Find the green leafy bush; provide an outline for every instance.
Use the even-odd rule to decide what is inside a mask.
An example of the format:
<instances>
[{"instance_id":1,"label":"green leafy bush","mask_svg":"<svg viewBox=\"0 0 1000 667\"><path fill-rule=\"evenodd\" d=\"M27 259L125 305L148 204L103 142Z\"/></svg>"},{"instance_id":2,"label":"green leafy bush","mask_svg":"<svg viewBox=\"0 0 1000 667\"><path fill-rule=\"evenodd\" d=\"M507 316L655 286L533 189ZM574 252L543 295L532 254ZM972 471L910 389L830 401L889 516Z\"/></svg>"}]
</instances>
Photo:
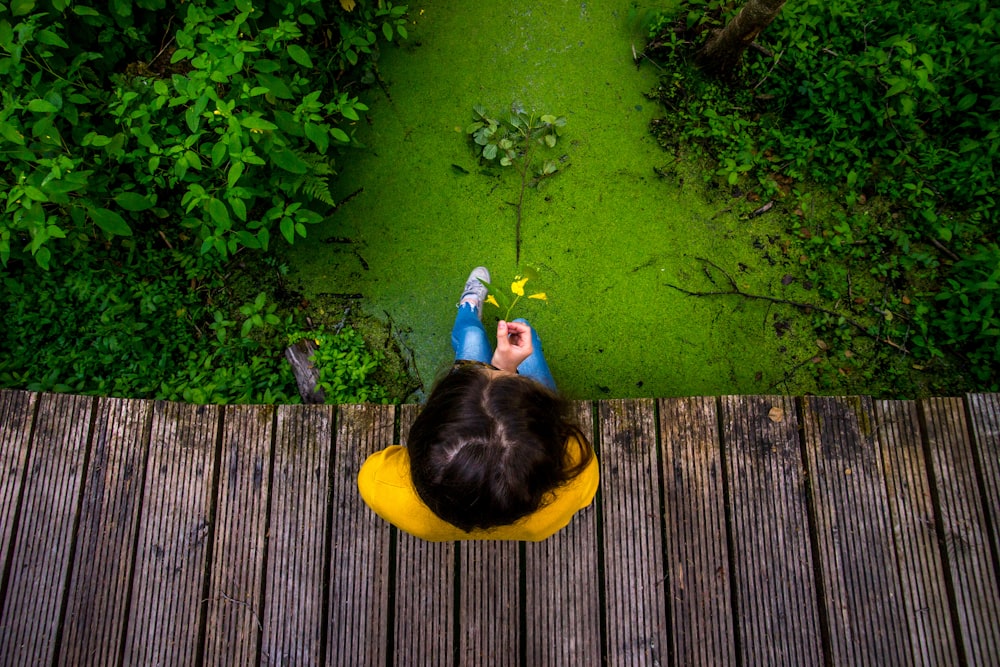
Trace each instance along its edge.
<instances>
[{"instance_id":1,"label":"green leafy bush","mask_svg":"<svg viewBox=\"0 0 1000 667\"><path fill-rule=\"evenodd\" d=\"M352 143L352 127L368 107L338 85L344 69L358 66L358 77L372 77L378 36L405 36L405 10L386 1L362 0L351 11L316 0L252 4L250 0L196 0L179 5L159 0L115 0L107 13L69 0L19 0L0 6L0 84L4 105L0 117L0 148L8 157L0 168L0 179L8 193L4 215L0 218L0 261L30 254L39 265L48 267L55 240L65 239L76 249L99 238L125 237L151 229L225 257L242 247L267 249L275 233L291 243L334 206L327 184L336 173L339 151Z\"/></svg>"},{"instance_id":2,"label":"green leafy bush","mask_svg":"<svg viewBox=\"0 0 1000 667\"><path fill-rule=\"evenodd\" d=\"M312 339L318 348L310 359L319 373L317 388L323 390L326 404L359 403L368 402L383 403L388 402L388 391L373 380L373 376L382 360L382 353L370 351L361 335L349 326L335 333L315 332L295 334L289 340L289 345L305 338Z\"/></svg>"},{"instance_id":3,"label":"green leafy bush","mask_svg":"<svg viewBox=\"0 0 1000 667\"><path fill-rule=\"evenodd\" d=\"M821 220L810 220L805 201L793 203L792 231L803 243L802 262L809 278L831 300L851 296L851 307L877 319L876 335L905 346L922 359L938 358L945 349L958 354L973 370L980 387L997 387L1000 380L1000 330L992 319L998 221L997 159L1000 154L1000 130L994 120L1000 106L999 32L1000 9L985 2L933 3L926 0L859 5L845 0L791 2L758 39L760 48L747 51L740 84L732 87L701 77L688 60L709 29L725 23L740 7L715 0L688 0L677 14L653 22L647 54L666 64L656 96L668 111L652 128L663 144L680 152L692 149L715 164L713 178L762 198L799 197L795 182L818 184L840 201L840 209L828 207ZM851 275L873 277L881 294L852 295Z\"/></svg>"}]
</instances>

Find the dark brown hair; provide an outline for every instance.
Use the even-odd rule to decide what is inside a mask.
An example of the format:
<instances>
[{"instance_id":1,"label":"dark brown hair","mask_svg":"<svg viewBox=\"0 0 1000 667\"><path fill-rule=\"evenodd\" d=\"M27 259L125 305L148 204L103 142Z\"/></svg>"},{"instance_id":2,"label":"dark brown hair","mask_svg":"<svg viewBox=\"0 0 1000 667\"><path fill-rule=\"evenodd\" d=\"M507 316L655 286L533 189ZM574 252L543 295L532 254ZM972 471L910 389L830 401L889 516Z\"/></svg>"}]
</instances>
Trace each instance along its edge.
<instances>
[{"instance_id":1,"label":"dark brown hair","mask_svg":"<svg viewBox=\"0 0 1000 667\"><path fill-rule=\"evenodd\" d=\"M466 531L508 525L540 509L548 493L578 476L594 458L590 443L571 416L569 403L537 382L519 375L490 375L482 366L458 365L438 382L411 428L407 445L411 464L411 476L418 495L438 517ZM578 442L579 452L572 451L571 442Z\"/></svg>"}]
</instances>

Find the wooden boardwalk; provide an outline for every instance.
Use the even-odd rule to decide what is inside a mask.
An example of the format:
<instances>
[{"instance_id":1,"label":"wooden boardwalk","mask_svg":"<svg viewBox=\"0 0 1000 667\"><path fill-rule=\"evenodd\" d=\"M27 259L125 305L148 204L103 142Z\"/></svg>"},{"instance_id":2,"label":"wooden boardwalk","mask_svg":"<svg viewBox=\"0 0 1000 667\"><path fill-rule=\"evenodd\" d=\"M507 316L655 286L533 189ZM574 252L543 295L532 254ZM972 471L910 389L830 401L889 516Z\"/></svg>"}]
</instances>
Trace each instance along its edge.
<instances>
[{"instance_id":1,"label":"wooden boardwalk","mask_svg":"<svg viewBox=\"0 0 1000 667\"><path fill-rule=\"evenodd\" d=\"M356 492L355 475L366 454L405 438L415 406L222 407L0 391L0 664L7 665L581 665L997 665L1000 659L1000 394L906 402L849 398L725 397L579 403L580 417L592 427L603 476L597 501L546 543L424 543L390 528L366 509Z\"/></svg>"}]
</instances>

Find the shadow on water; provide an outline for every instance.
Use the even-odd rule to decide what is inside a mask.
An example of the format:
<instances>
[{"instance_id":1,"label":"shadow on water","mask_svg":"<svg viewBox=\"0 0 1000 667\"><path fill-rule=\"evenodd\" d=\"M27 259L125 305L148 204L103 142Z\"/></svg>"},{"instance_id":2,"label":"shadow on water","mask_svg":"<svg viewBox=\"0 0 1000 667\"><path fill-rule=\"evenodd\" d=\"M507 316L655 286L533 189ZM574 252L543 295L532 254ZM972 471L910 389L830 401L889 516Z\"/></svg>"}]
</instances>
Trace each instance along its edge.
<instances>
[{"instance_id":1,"label":"shadow on water","mask_svg":"<svg viewBox=\"0 0 1000 667\"><path fill-rule=\"evenodd\" d=\"M380 68L389 96L373 90L370 117L356 128L361 147L344 164L334 194L338 200L351 198L295 248L291 267L305 294L360 293L368 313L391 320L400 344L413 352L417 373L426 387L451 360L449 333L460 291L472 266L488 265L497 284L508 284L516 276L513 202L517 195L517 174L485 170L478 165L463 132L477 103L498 114L516 100L533 111L566 116L568 121L555 153L571 166L524 195L522 261L542 272L533 287L548 293L549 303L527 302L517 313L537 327L559 386L571 399L814 391L807 371L793 372L815 352L807 327L785 322L795 313L778 313L764 302L686 297L665 285L671 283L704 290L713 287L700 259L705 257L732 274L746 290L785 296L783 257L775 240L780 232L766 216L749 221L732 214L730 192L707 198L699 176L660 178L655 170L672 162L647 131L658 110L644 94L657 86L657 71L647 62L637 68L631 53L644 45L645 23L654 2L548 2L525 7L497 1L475 3L450 0L411 5L410 40L384 48ZM492 328L497 312L486 310L487 330Z\"/></svg>"}]
</instances>

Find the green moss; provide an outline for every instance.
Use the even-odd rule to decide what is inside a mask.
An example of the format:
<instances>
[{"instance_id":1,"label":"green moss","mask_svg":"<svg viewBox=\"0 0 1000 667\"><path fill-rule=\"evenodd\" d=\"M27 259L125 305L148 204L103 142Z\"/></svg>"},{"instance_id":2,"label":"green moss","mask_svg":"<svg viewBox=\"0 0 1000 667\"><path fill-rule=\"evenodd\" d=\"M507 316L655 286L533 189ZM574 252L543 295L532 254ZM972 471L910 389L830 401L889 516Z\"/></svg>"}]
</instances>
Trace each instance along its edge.
<instances>
[{"instance_id":1,"label":"green moss","mask_svg":"<svg viewBox=\"0 0 1000 667\"><path fill-rule=\"evenodd\" d=\"M524 196L522 261L542 271L536 287L548 292L549 303L531 302L518 312L536 326L560 388L572 398L628 397L770 392L801 393L816 390L807 363L817 349L807 319L790 309L735 297L693 298L669 288L668 282L694 290L715 290L699 258L711 259L748 291L802 299L797 283L781 285L788 268L780 246L777 215L746 219L747 202L722 191L707 199L700 181L656 175L674 159L657 146L647 127L658 109L643 95L657 84L657 72L648 63L635 67L630 44L640 51L644 41L642 2L543 3L526 8L499 2L468 3L453 1L411 5L411 40L385 51L379 67L391 97L374 101L369 123L357 135L369 147L355 154L336 187L338 201L357 193L293 251L292 270L306 295L360 292L369 315L392 320L400 345L412 352L419 377L426 387L451 360L449 333L458 296L471 267L487 265L500 285L514 277L514 173L481 172L463 133L475 104L501 110L516 99L528 109L568 117L560 147L572 166ZM324 243L345 237L354 243Z\"/></svg>"}]
</instances>

